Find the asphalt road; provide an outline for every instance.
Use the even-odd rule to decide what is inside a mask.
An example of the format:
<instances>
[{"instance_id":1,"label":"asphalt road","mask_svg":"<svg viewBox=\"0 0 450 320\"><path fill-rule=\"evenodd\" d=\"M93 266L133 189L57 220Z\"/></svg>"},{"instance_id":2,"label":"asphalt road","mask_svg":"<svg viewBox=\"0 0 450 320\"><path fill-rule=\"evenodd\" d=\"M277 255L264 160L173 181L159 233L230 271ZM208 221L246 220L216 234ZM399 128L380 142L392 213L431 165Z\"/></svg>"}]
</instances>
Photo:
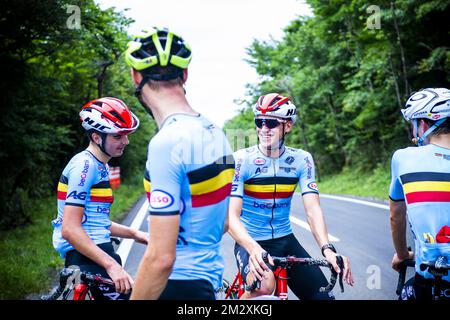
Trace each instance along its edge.
<instances>
[{"instance_id":1,"label":"asphalt road","mask_svg":"<svg viewBox=\"0 0 450 320\"><path fill-rule=\"evenodd\" d=\"M337 240L333 242L340 254L349 256L355 280L354 287L345 286L345 292L341 293L337 285L334 291L337 299L352 300L389 300L396 299L395 291L399 274L391 269L391 261L394 251L391 239L389 223L389 211L385 209L357 203L328 198L324 195L321 199L321 206L324 212L329 234ZM227 233L222 239L222 250L225 260L224 278L232 281L237 270L233 252L234 242ZM321 253L310 231L295 223L291 222L295 236L312 257L321 258ZM135 277L140 260L145 250L144 245L134 243L131 247L125 266L126 271ZM299 219L305 222L306 218L300 195L294 195L290 216L295 218L296 223ZM130 213L123 223L130 225L142 205L146 201L143 196ZM140 229L144 231L148 230L147 220L143 219ZM407 279L413 274L413 270L408 270ZM291 292L288 299L297 299ZM414 243L409 238L409 244ZM330 277L327 271L325 276Z\"/></svg>"}]
</instances>

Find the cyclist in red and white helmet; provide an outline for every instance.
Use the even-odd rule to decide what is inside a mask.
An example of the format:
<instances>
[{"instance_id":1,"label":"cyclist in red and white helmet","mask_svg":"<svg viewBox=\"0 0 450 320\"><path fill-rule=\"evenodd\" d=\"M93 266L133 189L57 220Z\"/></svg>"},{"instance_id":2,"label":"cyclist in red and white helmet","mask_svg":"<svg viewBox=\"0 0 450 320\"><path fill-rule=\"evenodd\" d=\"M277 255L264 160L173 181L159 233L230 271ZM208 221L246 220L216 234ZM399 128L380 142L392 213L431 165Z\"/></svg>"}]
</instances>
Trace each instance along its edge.
<instances>
[{"instance_id":1,"label":"cyclist in red and white helmet","mask_svg":"<svg viewBox=\"0 0 450 320\"><path fill-rule=\"evenodd\" d=\"M397 150L392 156L391 165L391 182L389 192L390 217L392 236L395 252L392 261L393 270L399 271L401 263L407 259L415 259L415 276L406 283L399 298L403 300L431 300L433 288L434 282L434 275L426 268L421 267L422 263L433 263L437 260L450 261L450 106L450 90L446 88L426 88L412 94L401 111L405 120L412 122L413 142L418 145ZM450 290L450 275L443 275L440 285L442 292L435 292L443 298L448 298ZM415 246L414 251L408 251L406 235L407 218L413 234Z\"/></svg>"},{"instance_id":2,"label":"cyclist in red and white helmet","mask_svg":"<svg viewBox=\"0 0 450 320\"><path fill-rule=\"evenodd\" d=\"M111 206L114 199L109 181L109 172L108 161L113 157L118 157L123 154L125 147L129 144L128 135L136 130L139 125L139 120L120 99L107 97L90 101L82 107L80 114L83 128L87 131L90 140L89 145L85 150L75 155L64 168L57 187L58 207L58 217L51 222L54 228L53 237L53 246L65 260L65 267L77 266L79 269L110 278L114 281L116 291L106 288L93 292L95 299L128 299L134 281L122 267L120 258L114 251L110 237L131 238L141 243L147 244L148 234L111 221L109 217Z\"/></svg>"},{"instance_id":3,"label":"cyclist in red and white helmet","mask_svg":"<svg viewBox=\"0 0 450 320\"><path fill-rule=\"evenodd\" d=\"M83 128L86 130L90 141L97 145L102 152L107 156L116 157L121 155L126 144L128 144L128 140L127 135L135 131L139 125L139 119L132 113L124 102L118 99L109 97L96 99L89 102L83 106L80 112L80 116ZM118 150L108 151L105 148L108 133L118 138L120 137L124 145L119 145L120 154L116 155L112 155L108 152L113 152ZM99 136L94 139L92 133L95 133Z\"/></svg>"},{"instance_id":4,"label":"cyclist in red and white helmet","mask_svg":"<svg viewBox=\"0 0 450 320\"><path fill-rule=\"evenodd\" d=\"M240 272L247 284L251 284L255 279L261 280L261 287L251 292L246 292L241 298L250 298L272 293L275 285L275 279L270 267L262 259L262 252L269 252L269 263L273 256L283 256L294 255L298 257L310 257L294 236L290 223L290 209L294 192L299 184L302 194L302 199L312 232L324 256L334 267L337 272L343 272L347 284L354 285L348 257L338 256L334 247L330 242L319 201L319 197L314 172L314 164L311 154L303 150L291 148L284 145L285 135L291 131L297 119L297 111L295 105L286 97L276 93L270 93L259 98L253 108L259 144L249 148L236 151L234 155L236 163L229 210L229 233L236 240L235 253L237 264ZM295 268L288 270L288 285L297 297L303 300L318 299L333 299L332 294L319 293L319 288L328 282L318 267L305 268ZM341 270L337 262L342 258Z\"/></svg>"}]
</instances>

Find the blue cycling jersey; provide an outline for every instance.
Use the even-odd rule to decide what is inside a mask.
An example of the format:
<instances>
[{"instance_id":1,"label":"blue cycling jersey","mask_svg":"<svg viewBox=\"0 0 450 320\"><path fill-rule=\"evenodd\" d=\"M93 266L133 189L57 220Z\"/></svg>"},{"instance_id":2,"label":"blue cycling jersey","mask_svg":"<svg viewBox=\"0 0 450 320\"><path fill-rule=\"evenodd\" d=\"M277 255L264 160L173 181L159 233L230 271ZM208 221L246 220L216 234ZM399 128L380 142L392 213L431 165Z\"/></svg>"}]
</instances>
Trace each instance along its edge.
<instances>
[{"instance_id":1,"label":"blue cycling jersey","mask_svg":"<svg viewBox=\"0 0 450 320\"><path fill-rule=\"evenodd\" d=\"M252 238L258 241L279 238L292 233L289 215L292 197L299 182L302 195L310 193L318 193L315 177L314 163L310 154L304 150L287 147L279 158L271 158L264 155L256 145L249 148L236 151L234 155L236 163L235 174L232 187L232 196L243 197L241 220Z\"/></svg>"},{"instance_id":2,"label":"blue cycling jersey","mask_svg":"<svg viewBox=\"0 0 450 320\"><path fill-rule=\"evenodd\" d=\"M406 201L408 218L415 242L416 272L427 278L432 278L432 274L420 270L420 263L434 261L438 256L442 255L450 259L450 243L435 243L429 239L431 235L434 239L442 226L450 226L450 150L430 144L422 147L410 147L396 151L392 157L391 170L392 177L389 194L392 201ZM450 282L450 275L442 278Z\"/></svg>"},{"instance_id":3,"label":"blue cycling jersey","mask_svg":"<svg viewBox=\"0 0 450 320\"><path fill-rule=\"evenodd\" d=\"M64 169L60 178L57 189L58 217L51 222L54 228L53 235L53 246L60 254L64 258L67 251L74 249L67 240L62 237L61 232L65 205L84 207L84 213L82 221L82 227L95 244L110 242L110 232L109 228L111 224L109 216L111 204L113 203L113 197L112 190L109 183L109 173L108 165L103 163L96 158L91 152L84 150L73 157Z\"/></svg>"},{"instance_id":4,"label":"blue cycling jersey","mask_svg":"<svg viewBox=\"0 0 450 320\"><path fill-rule=\"evenodd\" d=\"M144 184L150 202L149 211L150 215L166 216L180 214L180 223L176 251L176 259L169 279L178 280L189 280L204 279L212 283L214 288L218 288L221 284L224 263L220 251L220 243L224 230L224 223L226 218L234 166L231 148L223 132L202 116L194 116L183 114L176 114L167 118L162 125L159 132L151 141L149 145Z\"/></svg>"}]
</instances>

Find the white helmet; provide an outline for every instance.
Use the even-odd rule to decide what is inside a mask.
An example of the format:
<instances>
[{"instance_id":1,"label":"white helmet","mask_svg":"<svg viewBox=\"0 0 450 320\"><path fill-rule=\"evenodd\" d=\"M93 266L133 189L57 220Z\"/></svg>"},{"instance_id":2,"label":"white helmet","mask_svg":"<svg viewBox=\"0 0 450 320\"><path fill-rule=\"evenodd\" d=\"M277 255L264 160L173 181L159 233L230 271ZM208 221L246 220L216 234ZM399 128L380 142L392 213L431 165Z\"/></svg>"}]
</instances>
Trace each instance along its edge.
<instances>
[{"instance_id":1,"label":"white helmet","mask_svg":"<svg viewBox=\"0 0 450 320\"><path fill-rule=\"evenodd\" d=\"M450 117L450 90L445 88L426 88L412 94L406 103L406 108L401 110L404 117L407 121L423 118L435 121L445 118Z\"/></svg>"},{"instance_id":2,"label":"white helmet","mask_svg":"<svg viewBox=\"0 0 450 320\"><path fill-rule=\"evenodd\" d=\"M404 118L408 121L412 121L413 125L413 131L415 136L414 141L420 146L424 145L426 137L430 134L446 120L450 115L450 90L445 88L426 88L412 94L409 98L406 104L406 108L401 110ZM436 122L428 128L429 129L419 136L418 125L418 119L428 119Z\"/></svg>"},{"instance_id":3,"label":"white helmet","mask_svg":"<svg viewBox=\"0 0 450 320\"><path fill-rule=\"evenodd\" d=\"M289 98L276 93L269 93L271 94L264 95L259 98L253 108L254 116L256 117L260 115L268 115L284 119L290 120L294 123L296 122L297 114L296 106L291 102L290 102Z\"/></svg>"}]
</instances>

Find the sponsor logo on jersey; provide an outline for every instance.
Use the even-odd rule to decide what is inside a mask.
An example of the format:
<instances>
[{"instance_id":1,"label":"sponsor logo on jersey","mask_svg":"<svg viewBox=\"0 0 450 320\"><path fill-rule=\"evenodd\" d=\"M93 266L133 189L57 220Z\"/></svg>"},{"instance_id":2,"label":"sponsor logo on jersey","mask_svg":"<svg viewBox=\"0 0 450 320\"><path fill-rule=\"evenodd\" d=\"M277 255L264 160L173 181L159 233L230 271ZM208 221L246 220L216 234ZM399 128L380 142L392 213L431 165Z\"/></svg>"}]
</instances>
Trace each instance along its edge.
<instances>
[{"instance_id":1,"label":"sponsor logo on jersey","mask_svg":"<svg viewBox=\"0 0 450 320\"><path fill-rule=\"evenodd\" d=\"M435 153L435 156L440 157L446 160L449 160L450 162L450 155L443 154L437 153Z\"/></svg>"},{"instance_id":2,"label":"sponsor logo on jersey","mask_svg":"<svg viewBox=\"0 0 450 320\"><path fill-rule=\"evenodd\" d=\"M289 172L294 171L297 169L294 167L281 167L280 165L279 169L282 170L283 170L287 173L291 173Z\"/></svg>"},{"instance_id":3,"label":"sponsor logo on jersey","mask_svg":"<svg viewBox=\"0 0 450 320\"><path fill-rule=\"evenodd\" d=\"M254 160L254 164L259 166L260 165L264 165L266 162L267 161L263 158L259 157Z\"/></svg>"},{"instance_id":4,"label":"sponsor logo on jersey","mask_svg":"<svg viewBox=\"0 0 450 320\"><path fill-rule=\"evenodd\" d=\"M313 166L309 159L309 157L305 157L304 159L306 163L307 171L307 179L311 179L312 177L312 168Z\"/></svg>"},{"instance_id":5,"label":"sponsor logo on jersey","mask_svg":"<svg viewBox=\"0 0 450 320\"><path fill-rule=\"evenodd\" d=\"M285 163L286 163L290 165L295 161L295 158L291 156L289 156L285 159Z\"/></svg>"},{"instance_id":6,"label":"sponsor logo on jersey","mask_svg":"<svg viewBox=\"0 0 450 320\"><path fill-rule=\"evenodd\" d=\"M105 207L97 206L97 210L95 210L99 213L103 213L110 214L110 209L109 207Z\"/></svg>"},{"instance_id":7,"label":"sponsor logo on jersey","mask_svg":"<svg viewBox=\"0 0 450 320\"><path fill-rule=\"evenodd\" d=\"M174 200L173 196L166 192L162 190L155 190L151 192L150 197L150 206L154 209L162 209L170 207L174 202Z\"/></svg>"},{"instance_id":8,"label":"sponsor logo on jersey","mask_svg":"<svg viewBox=\"0 0 450 320\"><path fill-rule=\"evenodd\" d=\"M79 184L77 185L80 186L84 186L86 178L87 172L88 174L89 166L89 160L85 160L84 165L83 171L82 171L81 175L81 179Z\"/></svg>"},{"instance_id":9,"label":"sponsor logo on jersey","mask_svg":"<svg viewBox=\"0 0 450 320\"><path fill-rule=\"evenodd\" d=\"M267 173L268 171L268 167L261 167L263 168L258 167L255 172L255 176L256 174Z\"/></svg>"},{"instance_id":10,"label":"sponsor logo on jersey","mask_svg":"<svg viewBox=\"0 0 450 320\"><path fill-rule=\"evenodd\" d=\"M240 172L242 165L243 159L238 159L235 169L234 174L233 182L239 182Z\"/></svg>"},{"instance_id":11,"label":"sponsor logo on jersey","mask_svg":"<svg viewBox=\"0 0 450 320\"><path fill-rule=\"evenodd\" d=\"M254 201L253 206L253 207L261 209L270 209L275 208L273 209L281 208L285 208L289 206L290 202L284 202L276 203L274 204L273 202L261 203Z\"/></svg>"},{"instance_id":12,"label":"sponsor logo on jersey","mask_svg":"<svg viewBox=\"0 0 450 320\"><path fill-rule=\"evenodd\" d=\"M72 191L72 193L71 191L67 197L67 199L72 198L76 200L85 200L87 195L87 194L88 193L84 192L77 193L77 191Z\"/></svg>"},{"instance_id":13,"label":"sponsor logo on jersey","mask_svg":"<svg viewBox=\"0 0 450 320\"><path fill-rule=\"evenodd\" d=\"M307 187L312 190L314 191L318 191L317 184L314 182L312 182L308 184Z\"/></svg>"}]
</instances>

